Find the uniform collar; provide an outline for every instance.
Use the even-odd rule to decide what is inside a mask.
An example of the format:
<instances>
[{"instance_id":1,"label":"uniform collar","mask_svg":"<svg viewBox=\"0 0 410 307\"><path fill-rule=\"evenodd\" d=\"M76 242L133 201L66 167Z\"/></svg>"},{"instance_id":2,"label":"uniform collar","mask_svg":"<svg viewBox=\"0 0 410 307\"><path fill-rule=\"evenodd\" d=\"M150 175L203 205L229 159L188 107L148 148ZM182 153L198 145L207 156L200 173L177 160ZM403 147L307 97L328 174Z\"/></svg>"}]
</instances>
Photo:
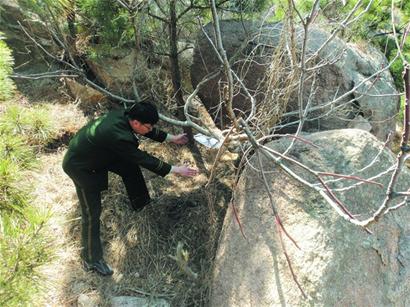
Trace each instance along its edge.
<instances>
[{"instance_id":1,"label":"uniform collar","mask_svg":"<svg viewBox=\"0 0 410 307\"><path fill-rule=\"evenodd\" d=\"M123 116L126 123L132 134L138 142L139 140L138 134L135 133L131 126L129 122L128 115L127 117L126 112L127 111L123 110Z\"/></svg>"}]
</instances>

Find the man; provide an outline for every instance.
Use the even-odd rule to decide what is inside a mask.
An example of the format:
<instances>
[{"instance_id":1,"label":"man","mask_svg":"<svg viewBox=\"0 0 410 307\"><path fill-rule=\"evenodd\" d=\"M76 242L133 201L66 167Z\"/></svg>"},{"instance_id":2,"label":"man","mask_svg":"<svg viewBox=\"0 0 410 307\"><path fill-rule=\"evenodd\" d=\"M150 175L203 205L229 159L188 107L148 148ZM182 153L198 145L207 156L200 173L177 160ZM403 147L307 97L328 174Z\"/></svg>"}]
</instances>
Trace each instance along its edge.
<instances>
[{"instance_id":1,"label":"man","mask_svg":"<svg viewBox=\"0 0 410 307\"><path fill-rule=\"evenodd\" d=\"M150 197L140 167L141 166L159 175L164 176L170 173L191 177L197 175L197 170L186 166L173 166L158 159L145 152L138 149L139 143L139 134L159 142L168 141L177 144L185 144L188 140L185 134L174 135L168 134L154 127L159 119L156 107L148 103L136 103L128 110L114 110L91 122L79 130L70 142L68 150L63 161L63 169L74 182L82 213L82 256L84 268L89 271L95 271L105 276L114 274L112 270L104 261L100 235L101 191L108 189L108 171L114 172L122 177L132 208L138 211L150 203Z\"/></svg>"}]
</instances>

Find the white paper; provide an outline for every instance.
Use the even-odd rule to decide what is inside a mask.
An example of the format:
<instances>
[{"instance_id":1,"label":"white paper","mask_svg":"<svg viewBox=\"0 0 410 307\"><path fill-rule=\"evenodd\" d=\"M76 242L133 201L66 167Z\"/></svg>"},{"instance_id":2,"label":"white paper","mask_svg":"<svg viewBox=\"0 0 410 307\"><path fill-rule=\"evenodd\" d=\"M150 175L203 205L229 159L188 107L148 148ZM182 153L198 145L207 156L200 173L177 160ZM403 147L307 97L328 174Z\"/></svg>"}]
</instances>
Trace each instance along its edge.
<instances>
[{"instance_id":1,"label":"white paper","mask_svg":"<svg viewBox=\"0 0 410 307\"><path fill-rule=\"evenodd\" d=\"M194 135L194 139L199 143L209 148L220 148L222 144L221 142L220 142L215 138L204 135L200 133Z\"/></svg>"}]
</instances>

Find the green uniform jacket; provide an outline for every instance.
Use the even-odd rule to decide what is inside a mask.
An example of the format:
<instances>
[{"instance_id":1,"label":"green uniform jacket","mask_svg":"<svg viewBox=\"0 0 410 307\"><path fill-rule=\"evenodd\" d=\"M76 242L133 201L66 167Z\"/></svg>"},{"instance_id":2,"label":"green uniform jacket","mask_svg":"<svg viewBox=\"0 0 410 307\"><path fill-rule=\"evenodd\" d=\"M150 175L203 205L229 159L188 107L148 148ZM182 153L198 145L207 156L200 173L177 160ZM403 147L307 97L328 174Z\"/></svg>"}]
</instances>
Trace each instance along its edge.
<instances>
[{"instance_id":1,"label":"green uniform jacket","mask_svg":"<svg viewBox=\"0 0 410 307\"><path fill-rule=\"evenodd\" d=\"M63 169L73 180L80 187L87 190L104 190L108 188L108 171L112 165L120 163L128 164L131 169L141 166L159 175L164 176L168 174L171 169L170 165L138 149L139 143L138 138L132 129L123 110L114 110L91 122L79 130L70 142L68 150L63 161ZM153 127L153 130L144 136L159 142L163 142L168 134Z\"/></svg>"}]
</instances>

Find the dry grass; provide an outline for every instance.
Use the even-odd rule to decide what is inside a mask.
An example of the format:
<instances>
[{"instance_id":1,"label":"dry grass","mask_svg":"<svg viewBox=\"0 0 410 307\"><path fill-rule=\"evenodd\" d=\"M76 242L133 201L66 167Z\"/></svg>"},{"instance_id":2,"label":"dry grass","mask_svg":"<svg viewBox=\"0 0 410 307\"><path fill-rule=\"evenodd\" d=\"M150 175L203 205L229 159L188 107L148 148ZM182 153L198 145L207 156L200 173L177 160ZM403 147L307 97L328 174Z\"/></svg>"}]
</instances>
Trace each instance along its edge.
<instances>
[{"instance_id":1,"label":"dry grass","mask_svg":"<svg viewBox=\"0 0 410 307\"><path fill-rule=\"evenodd\" d=\"M204 150L201 154L193 155L188 149L174 145L164 145L147 141L144 146L146 150L171 163L187 163L200 168L201 174L194 178L183 178L172 175L162 178L148 172L144 173L147 180L149 189L154 200L152 205L137 213L131 211L125 191L120 178L112 173L110 177L110 189L103 193L103 205L101 234L107 262L111 264L116 273L111 277L101 277L94 273L83 272L80 261L80 210L73 185L68 177L62 172L61 165L66 146L58 142L41 157L43 167L31 176L36 188L35 195L37 204L51 211L51 218L47 226L54 239L55 256L53 262L42 268L48 290L40 304L50 306L76 306L78 298L81 294L85 294L101 306L109 306L111 297L120 295L162 297L169 301L172 306L203 306L207 304L209 284L213 258L226 205L230 198L230 184L232 176L232 161L226 161L220 164L217 178L221 178L208 189L203 188L207 180L207 173L212 164L212 154ZM72 105L54 105L54 115L61 127L61 135L69 135L86 121ZM178 242L183 242L185 250L189 253L188 265L199 276L197 280L193 280L182 272L175 261L169 256L175 254ZM203 158L204 165L196 164Z\"/></svg>"}]
</instances>

